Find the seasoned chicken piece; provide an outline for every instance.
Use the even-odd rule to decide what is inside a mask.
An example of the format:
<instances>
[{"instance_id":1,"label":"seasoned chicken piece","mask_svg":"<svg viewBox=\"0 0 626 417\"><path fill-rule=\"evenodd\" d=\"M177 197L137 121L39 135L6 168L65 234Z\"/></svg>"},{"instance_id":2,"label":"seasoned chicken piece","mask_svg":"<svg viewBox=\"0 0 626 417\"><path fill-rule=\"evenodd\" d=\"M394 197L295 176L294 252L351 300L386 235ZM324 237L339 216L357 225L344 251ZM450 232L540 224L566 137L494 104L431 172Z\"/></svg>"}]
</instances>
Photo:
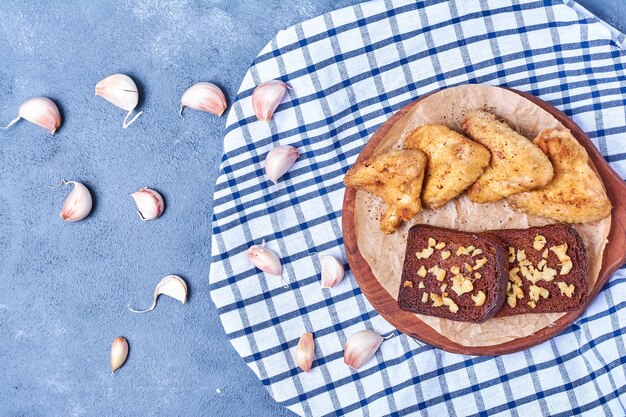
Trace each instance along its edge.
<instances>
[{"instance_id":1,"label":"seasoned chicken piece","mask_svg":"<svg viewBox=\"0 0 626 417\"><path fill-rule=\"evenodd\" d=\"M544 129L534 141L549 157L554 167L555 172L554 179L546 186L540 189L517 194L508 198L512 204L526 213L568 223L584 223L601 219L609 215L612 207L599 176L589 164L587 152L572 135L568 130Z\"/></svg>"},{"instance_id":2,"label":"seasoned chicken piece","mask_svg":"<svg viewBox=\"0 0 626 417\"><path fill-rule=\"evenodd\" d=\"M479 179L469 188L469 196L472 201L480 203L493 202L520 192L527 191L547 185L553 179L553 167L546 155L530 140L519 134L512 129L504 122L497 119L495 115L484 111L475 111L465 115L463 129L468 136L487 147L490 151L492 156L490 165Z\"/></svg>"},{"instance_id":3,"label":"seasoned chicken piece","mask_svg":"<svg viewBox=\"0 0 626 417\"><path fill-rule=\"evenodd\" d=\"M405 148L422 150L427 156L428 160L421 198L424 206L431 208L441 207L458 195L475 182L483 173L490 163L490 153L485 147L442 125L424 125L415 130L405 139Z\"/></svg>"},{"instance_id":4,"label":"seasoned chicken piece","mask_svg":"<svg viewBox=\"0 0 626 417\"><path fill-rule=\"evenodd\" d=\"M364 190L381 198L387 205L386 211L381 218L381 230L386 234L394 233L402 220L407 221L417 214L421 209L421 202L420 197L427 159L425 154L418 150L398 150L375 156L352 167L347 173L344 179L345 184L350 187Z\"/></svg>"}]
</instances>

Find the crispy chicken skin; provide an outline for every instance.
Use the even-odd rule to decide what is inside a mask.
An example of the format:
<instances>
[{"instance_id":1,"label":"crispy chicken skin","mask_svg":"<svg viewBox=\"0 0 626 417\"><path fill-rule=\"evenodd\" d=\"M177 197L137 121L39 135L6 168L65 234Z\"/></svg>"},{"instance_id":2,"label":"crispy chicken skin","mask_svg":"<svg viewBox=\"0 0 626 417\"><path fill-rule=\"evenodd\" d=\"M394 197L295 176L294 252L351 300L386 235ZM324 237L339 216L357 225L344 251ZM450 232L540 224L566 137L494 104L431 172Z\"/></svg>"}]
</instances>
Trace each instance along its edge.
<instances>
[{"instance_id":1,"label":"crispy chicken skin","mask_svg":"<svg viewBox=\"0 0 626 417\"><path fill-rule=\"evenodd\" d=\"M492 156L490 165L474 184L469 188L469 196L472 201L480 203L494 202L511 195L545 186L553 179L553 168L547 156L530 140L519 134L508 126L505 122L498 120L495 115L484 111L475 111L464 116L463 131L471 138L488 148Z\"/></svg>"},{"instance_id":2,"label":"crispy chicken skin","mask_svg":"<svg viewBox=\"0 0 626 417\"><path fill-rule=\"evenodd\" d=\"M460 194L480 177L489 165L491 154L485 147L452 130L445 126L439 125L425 125L414 130L405 140L405 148L422 150L427 156L428 160L421 198L424 206L430 208L439 208Z\"/></svg>"},{"instance_id":3,"label":"crispy chicken skin","mask_svg":"<svg viewBox=\"0 0 626 417\"><path fill-rule=\"evenodd\" d=\"M560 222L573 223L584 223L601 219L609 215L612 207L598 174L593 170L588 161L588 156L585 150L572 135L568 130L544 129L534 141L549 157L554 167L555 173L553 181L543 188L510 196L509 200L513 205L526 213L552 219Z\"/></svg>"},{"instance_id":4,"label":"crispy chicken skin","mask_svg":"<svg viewBox=\"0 0 626 417\"><path fill-rule=\"evenodd\" d=\"M380 227L383 232L389 234L394 233L402 221L408 221L421 210L421 202L420 197L427 160L426 155L418 150L398 150L375 156L352 167L347 173L344 179L345 186L364 190L381 198L387 205L386 212L382 215Z\"/></svg>"}]
</instances>

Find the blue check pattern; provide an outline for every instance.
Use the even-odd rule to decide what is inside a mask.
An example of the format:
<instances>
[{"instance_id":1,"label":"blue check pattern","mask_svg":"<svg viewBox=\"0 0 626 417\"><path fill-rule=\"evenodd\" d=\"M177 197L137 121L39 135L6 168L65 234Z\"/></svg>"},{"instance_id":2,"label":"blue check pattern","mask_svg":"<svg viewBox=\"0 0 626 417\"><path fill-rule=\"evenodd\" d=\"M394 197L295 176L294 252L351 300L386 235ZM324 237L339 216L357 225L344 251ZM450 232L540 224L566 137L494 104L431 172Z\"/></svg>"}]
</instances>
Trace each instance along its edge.
<instances>
[{"instance_id":1,"label":"blue check pattern","mask_svg":"<svg viewBox=\"0 0 626 417\"><path fill-rule=\"evenodd\" d=\"M230 342L276 400L299 415L402 416L626 416L626 269L618 270L583 316L557 338L524 352L499 357L476 357L445 353L400 334L384 342L376 356L357 372L344 365L342 348L350 335L365 328L383 333L398 332L378 315L362 294L351 272L335 289L321 290L319 254L332 254L345 260L341 226L344 175L370 137L395 111L426 93L467 82L506 86L526 91L551 103L573 118L588 134L619 175L626 176L626 37L570 1L547 0L415 1L389 0L370 2L326 14L281 31L258 55L245 77L228 117L220 173L215 189L210 280L211 294ZM269 124L256 121L250 99L255 86L269 79L282 79L292 87ZM277 144L294 145L302 155L276 187L265 179L262 163L268 151ZM281 257L288 288L284 288L279 278L266 275L247 262L246 248L264 242ZM299 337L306 331L314 333L317 358L310 374L298 370L293 356Z\"/></svg>"}]
</instances>

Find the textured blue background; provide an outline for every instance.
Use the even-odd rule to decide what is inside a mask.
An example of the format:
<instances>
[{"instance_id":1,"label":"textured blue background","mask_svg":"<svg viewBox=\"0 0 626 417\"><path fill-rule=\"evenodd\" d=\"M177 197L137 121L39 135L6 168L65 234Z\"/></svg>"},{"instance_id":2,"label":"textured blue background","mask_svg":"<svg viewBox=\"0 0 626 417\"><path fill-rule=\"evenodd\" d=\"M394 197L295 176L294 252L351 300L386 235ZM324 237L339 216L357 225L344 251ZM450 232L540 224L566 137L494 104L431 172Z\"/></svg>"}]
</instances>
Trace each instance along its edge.
<instances>
[{"instance_id":1,"label":"textured blue background","mask_svg":"<svg viewBox=\"0 0 626 417\"><path fill-rule=\"evenodd\" d=\"M216 81L232 100L249 64L280 28L357 1L351 0L288 1L270 0L183 2L147 0L96 4L89 2L36 2L3 1L0 10L0 118L5 123L14 117L20 103L30 96L45 95L54 99L60 107L65 121L55 137L24 121L0 134L0 416L39 415L158 415L273 416L290 414L272 400L227 341L208 294L211 203L212 190L221 153L224 119L189 110L184 120L177 115L180 94L195 81ZM116 71L134 76L141 90L143 115L127 130L120 129L124 112L92 94L96 81ZM91 188L95 201L94 211L86 221L65 225L57 215L69 189L48 190L47 186L64 178L82 181ZM184 276L191 287L189 303L185 306L163 297L155 313L137 316L125 310L129 301L138 306L148 305L155 283L170 272ZM166 213L157 222L140 222L129 194L144 185L161 191L166 200ZM626 14L622 0L588 0L579 2L624 31ZM118 334L128 338L132 347L128 363L112 378L108 363L110 344Z\"/></svg>"}]
</instances>

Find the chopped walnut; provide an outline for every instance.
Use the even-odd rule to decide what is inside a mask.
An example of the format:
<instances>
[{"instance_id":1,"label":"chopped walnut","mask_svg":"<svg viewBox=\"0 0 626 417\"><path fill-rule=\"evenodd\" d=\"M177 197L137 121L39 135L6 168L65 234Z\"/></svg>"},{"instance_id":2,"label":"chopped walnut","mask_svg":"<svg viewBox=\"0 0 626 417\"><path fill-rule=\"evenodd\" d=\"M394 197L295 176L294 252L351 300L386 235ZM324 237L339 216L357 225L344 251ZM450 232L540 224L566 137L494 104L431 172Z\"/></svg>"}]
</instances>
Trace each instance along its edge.
<instances>
[{"instance_id":1,"label":"chopped walnut","mask_svg":"<svg viewBox=\"0 0 626 417\"><path fill-rule=\"evenodd\" d=\"M545 300L549 295L549 291L545 288L533 285L532 284L529 288L529 297L534 301L538 301L539 297L543 297Z\"/></svg>"},{"instance_id":2,"label":"chopped walnut","mask_svg":"<svg viewBox=\"0 0 626 417\"><path fill-rule=\"evenodd\" d=\"M481 274L477 272L474 273L474 278L477 279L481 278Z\"/></svg>"},{"instance_id":3,"label":"chopped walnut","mask_svg":"<svg viewBox=\"0 0 626 417\"><path fill-rule=\"evenodd\" d=\"M544 259L547 259L549 255L549 250L547 249L546 248L542 254L542 258Z\"/></svg>"},{"instance_id":4,"label":"chopped walnut","mask_svg":"<svg viewBox=\"0 0 626 417\"><path fill-rule=\"evenodd\" d=\"M435 239L431 237L429 238L428 239L428 245L429 249L431 247L435 247L437 243Z\"/></svg>"},{"instance_id":5,"label":"chopped walnut","mask_svg":"<svg viewBox=\"0 0 626 417\"><path fill-rule=\"evenodd\" d=\"M451 252L449 251L442 251L441 254L441 258L444 260L448 259L451 255Z\"/></svg>"},{"instance_id":6,"label":"chopped walnut","mask_svg":"<svg viewBox=\"0 0 626 417\"><path fill-rule=\"evenodd\" d=\"M420 281L418 285L418 288L421 289L425 288L425 284L422 282L424 281Z\"/></svg>"},{"instance_id":7,"label":"chopped walnut","mask_svg":"<svg viewBox=\"0 0 626 417\"><path fill-rule=\"evenodd\" d=\"M426 277L427 273L427 272L426 268L422 265L421 265L417 272L418 275L423 278Z\"/></svg>"},{"instance_id":8,"label":"chopped walnut","mask_svg":"<svg viewBox=\"0 0 626 417\"><path fill-rule=\"evenodd\" d=\"M515 308L516 307L517 299L515 296L516 295L508 295L507 298L507 303L511 308Z\"/></svg>"},{"instance_id":9,"label":"chopped walnut","mask_svg":"<svg viewBox=\"0 0 626 417\"><path fill-rule=\"evenodd\" d=\"M566 254L568 247L567 243L563 243L562 245L557 246L553 246L549 248L552 252L554 252L560 262L565 262L565 261L570 259L568 255Z\"/></svg>"},{"instance_id":10,"label":"chopped walnut","mask_svg":"<svg viewBox=\"0 0 626 417\"><path fill-rule=\"evenodd\" d=\"M464 263L464 265L465 269L469 272L472 272L473 270L472 266L467 263Z\"/></svg>"},{"instance_id":11,"label":"chopped walnut","mask_svg":"<svg viewBox=\"0 0 626 417\"><path fill-rule=\"evenodd\" d=\"M527 303L530 307L534 309L535 307L536 309L536 302L532 300Z\"/></svg>"},{"instance_id":12,"label":"chopped walnut","mask_svg":"<svg viewBox=\"0 0 626 417\"><path fill-rule=\"evenodd\" d=\"M439 269L435 275L436 276L436 280L441 282L442 281L445 279L446 275L446 270L444 269Z\"/></svg>"},{"instance_id":13,"label":"chopped walnut","mask_svg":"<svg viewBox=\"0 0 626 417\"><path fill-rule=\"evenodd\" d=\"M571 259L567 259L569 260L564 261L561 266L560 275L566 275L570 272L573 267L573 263L572 263Z\"/></svg>"},{"instance_id":14,"label":"chopped walnut","mask_svg":"<svg viewBox=\"0 0 626 417\"><path fill-rule=\"evenodd\" d=\"M447 290L448 284L444 283L440 288L441 291L444 292L445 292L446 288Z\"/></svg>"},{"instance_id":15,"label":"chopped walnut","mask_svg":"<svg viewBox=\"0 0 626 417\"><path fill-rule=\"evenodd\" d=\"M541 235L536 235L533 244L533 248L537 251L541 251L544 247L547 241L545 237Z\"/></svg>"},{"instance_id":16,"label":"chopped walnut","mask_svg":"<svg viewBox=\"0 0 626 417\"><path fill-rule=\"evenodd\" d=\"M441 296L435 293L430 293L430 298L433 302L433 306L436 307L438 307L444 305L443 300Z\"/></svg>"},{"instance_id":17,"label":"chopped walnut","mask_svg":"<svg viewBox=\"0 0 626 417\"><path fill-rule=\"evenodd\" d=\"M459 309L457 304L451 299L447 297L443 297L442 299L444 304L445 305L449 306L449 310L453 313L459 312L458 311Z\"/></svg>"},{"instance_id":18,"label":"chopped walnut","mask_svg":"<svg viewBox=\"0 0 626 417\"><path fill-rule=\"evenodd\" d=\"M473 270L477 270L484 266L488 261L486 257L482 257L482 258L477 259L475 265L473 266Z\"/></svg>"},{"instance_id":19,"label":"chopped walnut","mask_svg":"<svg viewBox=\"0 0 626 417\"><path fill-rule=\"evenodd\" d=\"M456 292L459 296L472 291L474 287L472 281L468 279L462 279L464 280L460 283L459 284L458 280L453 282L452 290Z\"/></svg>"},{"instance_id":20,"label":"chopped walnut","mask_svg":"<svg viewBox=\"0 0 626 417\"><path fill-rule=\"evenodd\" d=\"M443 249L446 245L446 243L444 242L438 242L435 246L435 248L439 250Z\"/></svg>"},{"instance_id":21,"label":"chopped walnut","mask_svg":"<svg viewBox=\"0 0 626 417\"><path fill-rule=\"evenodd\" d=\"M417 259L426 259L430 257L434 252L434 249L431 247L427 248L422 250L423 251L417 252L416 251L416 255Z\"/></svg>"},{"instance_id":22,"label":"chopped walnut","mask_svg":"<svg viewBox=\"0 0 626 417\"><path fill-rule=\"evenodd\" d=\"M460 272L460 268L457 266L454 266L450 267L450 272L453 274L458 275Z\"/></svg>"},{"instance_id":23,"label":"chopped walnut","mask_svg":"<svg viewBox=\"0 0 626 417\"><path fill-rule=\"evenodd\" d=\"M482 254L484 252L481 249L477 248L478 249L474 249L471 254L472 257L475 256Z\"/></svg>"},{"instance_id":24,"label":"chopped walnut","mask_svg":"<svg viewBox=\"0 0 626 417\"><path fill-rule=\"evenodd\" d=\"M482 306L486 300L486 294L482 291L477 291L479 292L475 295L472 295L471 297L475 304L475 306Z\"/></svg>"},{"instance_id":25,"label":"chopped walnut","mask_svg":"<svg viewBox=\"0 0 626 417\"><path fill-rule=\"evenodd\" d=\"M515 262L515 249L516 248L508 246L508 262L511 263Z\"/></svg>"},{"instance_id":26,"label":"chopped walnut","mask_svg":"<svg viewBox=\"0 0 626 417\"><path fill-rule=\"evenodd\" d=\"M576 287L572 284L568 285L567 283L563 282L557 282L558 287L560 290L562 295L569 297L567 298L571 298L574 292L575 288Z\"/></svg>"},{"instance_id":27,"label":"chopped walnut","mask_svg":"<svg viewBox=\"0 0 626 417\"><path fill-rule=\"evenodd\" d=\"M413 287L413 283L414 282L406 280L408 281L404 281L403 286L406 288L411 288Z\"/></svg>"},{"instance_id":28,"label":"chopped walnut","mask_svg":"<svg viewBox=\"0 0 626 417\"><path fill-rule=\"evenodd\" d=\"M428 301L429 295L427 292L424 292L422 295L421 301L422 303L426 303Z\"/></svg>"}]
</instances>

